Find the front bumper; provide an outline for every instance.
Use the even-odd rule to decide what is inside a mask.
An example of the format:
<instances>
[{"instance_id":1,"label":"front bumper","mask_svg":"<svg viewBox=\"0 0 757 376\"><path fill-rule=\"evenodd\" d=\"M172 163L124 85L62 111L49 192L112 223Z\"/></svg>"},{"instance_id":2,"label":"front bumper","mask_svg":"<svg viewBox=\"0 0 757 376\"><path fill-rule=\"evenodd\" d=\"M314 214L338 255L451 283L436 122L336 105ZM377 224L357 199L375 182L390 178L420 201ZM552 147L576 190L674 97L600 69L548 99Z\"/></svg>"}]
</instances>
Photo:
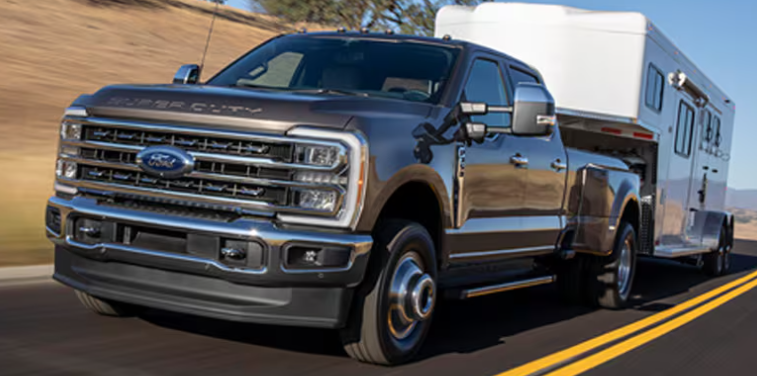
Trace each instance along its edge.
<instances>
[{"instance_id":1,"label":"front bumper","mask_svg":"<svg viewBox=\"0 0 757 376\"><path fill-rule=\"evenodd\" d=\"M323 327L340 327L348 310L352 288L361 282L367 266L372 241L371 236L347 233L280 228L270 221L247 219L224 221L137 210L100 204L94 199L78 197L69 200L52 196L47 206L60 212L58 232L48 226L47 235L56 246L55 279L72 287L102 298L169 310L238 321ZM156 229L174 234L187 234L187 239L229 239L255 242L262 245L262 264L253 268L236 265L223 259L217 249L218 241L202 242L182 252L175 249L164 251L153 246L145 248L120 242L83 242L77 239L75 225L81 217L121 226ZM287 269L284 262L285 251L290 244L346 248L351 250L349 261L345 266L335 268ZM204 244L217 245L208 249L201 249Z\"/></svg>"}]
</instances>

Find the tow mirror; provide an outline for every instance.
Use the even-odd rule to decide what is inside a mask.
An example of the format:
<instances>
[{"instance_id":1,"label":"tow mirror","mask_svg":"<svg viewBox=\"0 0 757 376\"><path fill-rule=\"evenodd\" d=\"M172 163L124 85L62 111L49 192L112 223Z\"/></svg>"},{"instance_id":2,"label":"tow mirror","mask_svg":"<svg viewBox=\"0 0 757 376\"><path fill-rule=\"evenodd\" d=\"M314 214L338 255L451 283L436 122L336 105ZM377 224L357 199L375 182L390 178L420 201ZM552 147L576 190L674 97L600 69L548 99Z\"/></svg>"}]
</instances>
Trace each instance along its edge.
<instances>
[{"instance_id":1,"label":"tow mirror","mask_svg":"<svg viewBox=\"0 0 757 376\"><path fill-rule=\"evenodd\" d=\"M467 117L485 115L489 113L512 113L511 126L506 127L489 125L475 122L466 122L464 128L467 138L476 142L483 142L487 133L506 133L518 136L547 136L553 133L556 120L554 100L550 93L544 86L530 83L521 83L516 86L514 106L495 106L474 102L463 102L459 103L458 113Z\"/></svg>"},{"instance_id":2,"label":"tow mirror","mask_svg":"<svg viewBox=\"0 0 757 376\"><path fill-rule=\"evenodd\" d=\"M200 69L198 65L194 64L190 64L186 65L182 65L178 70L175 75L173 80L173 84L196 84L199 80L200 73Z\"/></svg>"},{"instance_id":3,"label":"tow mirror","mask_svg":"<svg viewBox=\"0 0 757 376\"><path fill-rule=\"evenodd\" d=\"M541 85L529 83L521 83L516 87L515 94L515 102L513 107L512 134L520 136L549 136L554 130L556 120L554 99L546 88Z\"/></svg>"}]
</instances>

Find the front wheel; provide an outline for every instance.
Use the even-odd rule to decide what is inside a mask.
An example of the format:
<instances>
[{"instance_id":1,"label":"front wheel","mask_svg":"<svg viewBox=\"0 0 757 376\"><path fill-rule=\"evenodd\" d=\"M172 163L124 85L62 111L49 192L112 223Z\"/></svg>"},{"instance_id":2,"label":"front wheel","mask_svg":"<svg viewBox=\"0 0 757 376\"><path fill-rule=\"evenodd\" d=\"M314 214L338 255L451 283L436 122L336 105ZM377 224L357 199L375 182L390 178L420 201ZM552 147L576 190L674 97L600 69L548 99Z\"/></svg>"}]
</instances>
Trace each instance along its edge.
<instances>
[{"instance_id":1,"label":"front wheel","mask_svg":"<svg viewBox=\"0 0 757 376\"><path fill-rule=\"evenodd\" d=\"M426 229L417 223L405 221L389 221L376 233L371 265L364 282L357 290L347 327L341 331L342 342L347 353L353 358L363 362L386 365L393 365L407 362L418 352L429 330L436 299L436 262L433 242Z\"/></svg>"},{"instance_id":2,"label":"front wheel","mask_svg":"<svg viewBox=\"0 0 757 376\"><path fill-rule=\"evenodd\" d=\"M635 230L629 223L621 222L611 254L603 257L595 256L590 266L588 289L589 297L592 303L608 309L620 309L626 306L629 300L636 267L637 247Z\"/></svg>"}]
</instances>

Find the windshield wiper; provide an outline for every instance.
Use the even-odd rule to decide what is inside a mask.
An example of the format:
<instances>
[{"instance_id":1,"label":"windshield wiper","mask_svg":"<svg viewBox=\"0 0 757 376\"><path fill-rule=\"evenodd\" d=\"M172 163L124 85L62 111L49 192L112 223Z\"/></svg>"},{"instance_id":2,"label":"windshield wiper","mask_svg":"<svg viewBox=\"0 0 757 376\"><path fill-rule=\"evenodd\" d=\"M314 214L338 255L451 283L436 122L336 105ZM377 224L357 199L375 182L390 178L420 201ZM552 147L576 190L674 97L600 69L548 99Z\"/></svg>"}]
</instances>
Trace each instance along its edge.
<instances>
[{"instance_id":1,"label":"windshield wiper","mask_svg":"<svg viewBox=\"0 0 757 376\"><path fill-rule=\"evenodd\" d=\"M320 88L318 89L292 89L293 92L301 93L318 94L334 94L356 96L367 97L370 95L367 93L336 89Z\"/></svg>"}]
</instances>

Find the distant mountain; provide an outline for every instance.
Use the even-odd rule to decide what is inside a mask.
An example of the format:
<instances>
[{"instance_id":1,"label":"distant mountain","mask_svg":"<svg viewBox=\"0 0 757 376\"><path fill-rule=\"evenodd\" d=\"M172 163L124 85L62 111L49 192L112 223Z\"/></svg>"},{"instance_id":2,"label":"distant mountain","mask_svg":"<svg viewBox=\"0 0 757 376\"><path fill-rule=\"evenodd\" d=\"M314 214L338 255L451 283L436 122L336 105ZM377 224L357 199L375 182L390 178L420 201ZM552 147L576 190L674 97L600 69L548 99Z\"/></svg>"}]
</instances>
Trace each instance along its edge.
<instances>
[{"instance_id":1,"label":"distant mountain","mask_svg":"<svg viewBox=\"0 0 757 376\"><path fill-rule=\"evenodd\" d=\"M757 211L757 189L747 189L741 190L732 188L728 188L726 198L726 207L732 207L737 208Z\"/></svg>"}]
</instances>

